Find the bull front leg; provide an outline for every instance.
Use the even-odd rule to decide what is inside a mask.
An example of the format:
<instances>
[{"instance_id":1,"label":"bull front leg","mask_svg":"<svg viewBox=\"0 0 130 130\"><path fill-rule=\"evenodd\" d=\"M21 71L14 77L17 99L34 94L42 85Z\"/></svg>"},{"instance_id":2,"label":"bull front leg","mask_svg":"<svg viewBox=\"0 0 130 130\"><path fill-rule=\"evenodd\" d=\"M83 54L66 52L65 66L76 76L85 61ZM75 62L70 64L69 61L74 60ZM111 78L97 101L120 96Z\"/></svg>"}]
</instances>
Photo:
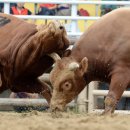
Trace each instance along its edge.
<instances>
[{"instance_id":1,"label":"bull front leg","mask_svg":"<svg viewBox=\"0 0 130 130\"><path fill-rule=\"evenodd\" d=\"M114 113L114 111L116 107L116 106L120 99L124 91L127 87L130 80L129 81L128 74L124 73L116 73L118 74L114 74L111 79L111 84L110 82L109 90L108 94L105 99L105 109L103 113L101 114L106 115L112 115L110 114Z\"/></svg>"},{"instance_id":2,"label":"bull front leg","mask_svg":"<svg viewBox=\"0 0 130 130\"><path fill-rule=\"evenodd\" d=\"M50 86L46 83L42 81L43 82L39 81L39 82L42 86L42 88L41 92L38 93L40 94L46 99L49 104L50 104L50 102L52 95L52 91Z\"/></svg>"},{"instance_id":3,"label":"bull front leg","mask_svg":"<svg viewBox=\"0 0 130 130\"><path fill-rule=\"evenodd\" d=\"M13 83L13 88L12 86L11 90L16 93L19 92L35 93L37 93L41 95L47 100L48 104L50 104L51 96L52 96L51 93L51 88L48 84L44 82L39 80L40 79L33 79L29 80L24 81L26 80L23 81L23 80L18 81L17 79L17 81L14 85Z\"/></svg>"}]
</instances>

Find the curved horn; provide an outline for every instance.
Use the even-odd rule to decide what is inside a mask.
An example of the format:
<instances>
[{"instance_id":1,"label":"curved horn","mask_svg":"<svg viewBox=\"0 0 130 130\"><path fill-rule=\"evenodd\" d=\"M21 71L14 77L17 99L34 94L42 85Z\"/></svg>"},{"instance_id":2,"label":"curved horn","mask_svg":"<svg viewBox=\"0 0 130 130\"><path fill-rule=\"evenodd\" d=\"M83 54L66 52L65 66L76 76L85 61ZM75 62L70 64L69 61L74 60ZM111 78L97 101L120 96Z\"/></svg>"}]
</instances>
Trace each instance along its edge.
<instances>
[{"instance_id":1,"label":"curved horn","mask_svg":"<svg viewBox=\"0 0 130 130\"><path fill-rule=\"evenodd\" d=\"M56 53L54 52L50 54L47 55L50 56L54 61L61 60L60 56Z\"/></svg>"},{"instance_id":2,"label":"curved horn","mask_svg":"<svg viewBox=\"0 0 130 130\"><path fill-rule=\"evenodd\" d=\"M75 62L71 62L73 63L70 63L68 68L69 68L70 71L75 71L78 67L79 69L79 64Z\"/></svg>"}]
</instances>

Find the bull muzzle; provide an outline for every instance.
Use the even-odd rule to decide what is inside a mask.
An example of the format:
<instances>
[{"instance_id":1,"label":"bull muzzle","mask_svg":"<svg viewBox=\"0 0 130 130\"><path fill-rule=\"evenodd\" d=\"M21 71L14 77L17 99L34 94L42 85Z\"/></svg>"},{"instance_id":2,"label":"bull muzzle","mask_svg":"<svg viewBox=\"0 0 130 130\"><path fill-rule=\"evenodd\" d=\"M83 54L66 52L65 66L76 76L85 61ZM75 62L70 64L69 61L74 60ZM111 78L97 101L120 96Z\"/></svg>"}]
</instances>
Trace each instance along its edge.
<instances>
[{"instance_id":1,"label":"bull muzzle","mask_svg":"<svg viewBox=\"0 0 130 130\"><path fill-rule=\"evenodd\" d=\"M50 104L51 114L53 118L57 118L62 117L62 113L65 109L65 105L63 104L57 103L54 101L53 103L52 100Z\"/></svg>"}]
</instances>

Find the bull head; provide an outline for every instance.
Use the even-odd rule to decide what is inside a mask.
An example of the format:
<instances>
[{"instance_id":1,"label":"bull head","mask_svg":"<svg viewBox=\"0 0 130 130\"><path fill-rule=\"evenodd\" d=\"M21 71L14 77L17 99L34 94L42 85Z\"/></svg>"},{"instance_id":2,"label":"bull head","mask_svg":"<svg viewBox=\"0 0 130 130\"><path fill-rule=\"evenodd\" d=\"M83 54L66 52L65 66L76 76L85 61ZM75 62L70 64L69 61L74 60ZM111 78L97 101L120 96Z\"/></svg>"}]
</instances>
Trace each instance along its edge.
<instances>
[{"instance_id":1,"label":"bull head","mask_svg":"<svg viewBox=\"0 0 130 130\"><path fill-rule=\"evenodd\" d=\"M37 32L36 36L39 42L43 43L44 44L43 46L44 52L45 54L55 52L59 53L64 51L69 45L69 43L70 43L68 38L67 35L65 28L59 21L51 21L49 24L45 25L41 25L37 26L37 28L38 32Z\"/></svg>"},{"instance_id":2,"label":"bull head","mask_svg":"<svg viewBox=\"0 0 130 130\"><path fill-rule=\"evenodd\" d=\"M73 58L74 57L64 57L63 59L59 60L57 60L53 69L50 74L50 81L53 87L53 90L51 102L51 108L54 113L57 110L63 111L67 103L68 103L74 99L83 89L85 87L86 83L83 77L83 76L87 70L88 65L88 61L86 57L83 58L80 63L75 61Z\"/></svg>"}]
</instances>

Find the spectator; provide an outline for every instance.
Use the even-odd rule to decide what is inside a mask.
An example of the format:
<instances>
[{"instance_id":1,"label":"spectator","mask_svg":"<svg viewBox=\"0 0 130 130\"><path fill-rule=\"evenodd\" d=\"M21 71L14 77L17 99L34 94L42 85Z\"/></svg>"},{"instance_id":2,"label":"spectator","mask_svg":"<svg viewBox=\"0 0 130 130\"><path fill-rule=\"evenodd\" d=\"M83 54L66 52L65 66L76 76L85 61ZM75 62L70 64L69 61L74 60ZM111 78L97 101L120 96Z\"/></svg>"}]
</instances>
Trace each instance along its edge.
<instances>
[{"instance_id":1,"label":"spectator","mask_svg":"<svg viewBox=\"0 0 130 130\"><path fill-rule=\"evenodd\" d=\"M78 15L81 16L90 16L89 12L86 10L82 8L78 10Z\"/></svg>"},{"instance_id":2,"label":"spectator","mask_svg":"<svg viewBox=\"0 0 130 130\"><path fill-rule=\"evenodd\" d=\"M57 11L56 15L61 16L70 16L71 14L71 6L68 4L57 4Z\"/></svg>"},{"instance_id":3,"label":"spectator","mask_svg":"<svg viewBox=\"0 0 130 130\"><path fill-rule=\"evenodd\" d=\"M117 8L119 7L116 5L101 5L101 16ZM114 1L112 0L107 0L110 1Z\"/></svg>"},{"instance_id":4,"label":"spectator","mask_svg":"<svg viewBox=\"0 0 130 130\"><path fill-rule=\"evenodd\" d=\"M3 12L4 3L0 3L0 12Z\"/></svg>"},{"instance_id":5,"label":"spectator","mask_svg":"<svg viewBox=\"0 0 130 130\"><path fill-rule=\"evenodd\" d=\"M38 15L55 15L57 10L57 4L40 4L40 8L39 8L37 16Z\"/></svg>"},{"instance_id":6,"label":"spectator","mask_svg":"<svg viewBox=\"0 0 130 130\"><path fill-rule=\"evenodd\" d=\"M16 4L12 6L11 5L10 14L19 15L31 15L32 14L31 11L30 11L26 8L24 8L24 4L26 3L18 3Z\"/></svg>"},{"instance_id":7,"label":"spectator","mask_svg":"<svg viewBox=\"0 0 130 130\"><path fill-rule=\"evenodd\" d=\"M0 12L4 13L2 12L4 12L3 8L4 10L4 3L0 3ZM11 7L16 5L16 3L11 3L10 6Z\"/></svg>"}]
</instances>

